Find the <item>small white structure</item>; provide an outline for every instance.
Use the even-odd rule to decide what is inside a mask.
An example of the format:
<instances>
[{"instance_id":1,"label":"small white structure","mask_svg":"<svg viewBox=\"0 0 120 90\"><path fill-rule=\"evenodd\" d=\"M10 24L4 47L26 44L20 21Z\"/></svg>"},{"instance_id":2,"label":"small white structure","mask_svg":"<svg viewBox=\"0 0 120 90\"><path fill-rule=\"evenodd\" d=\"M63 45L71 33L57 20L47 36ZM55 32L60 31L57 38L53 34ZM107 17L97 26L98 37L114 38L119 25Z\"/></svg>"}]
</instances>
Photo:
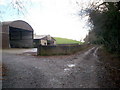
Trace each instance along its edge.
<instances>
[{"instance_id":1,"label":"small white structure","mask_svg":"<svg viewBox=\"0 0 120 90\"><path fill-rule=\"evenodd\" d=\"M34 47L37 47L39 45L56 45L56 40L52 37L49 35L34 35Z\"/></svg>"}]
</instances>

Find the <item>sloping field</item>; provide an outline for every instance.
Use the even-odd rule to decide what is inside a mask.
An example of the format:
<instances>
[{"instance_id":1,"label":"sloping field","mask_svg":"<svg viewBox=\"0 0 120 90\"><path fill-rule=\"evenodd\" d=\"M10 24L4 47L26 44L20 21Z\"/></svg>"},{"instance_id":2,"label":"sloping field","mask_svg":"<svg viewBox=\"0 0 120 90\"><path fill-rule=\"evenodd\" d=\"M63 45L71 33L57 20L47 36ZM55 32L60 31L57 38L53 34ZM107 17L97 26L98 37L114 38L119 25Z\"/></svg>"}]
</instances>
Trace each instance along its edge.
<instances>
[{"instance_id":1,"label":"sloping field","mask_svg":"<svg viewBox=\"0 0 120 90\"><path fill-rule=\"evenodd\" d=\"M55 39L57 44L80 44L78 43L82 44L82 42L70 39L57 37L54 37L54 39Z\"/></svg>"}]
</instances>

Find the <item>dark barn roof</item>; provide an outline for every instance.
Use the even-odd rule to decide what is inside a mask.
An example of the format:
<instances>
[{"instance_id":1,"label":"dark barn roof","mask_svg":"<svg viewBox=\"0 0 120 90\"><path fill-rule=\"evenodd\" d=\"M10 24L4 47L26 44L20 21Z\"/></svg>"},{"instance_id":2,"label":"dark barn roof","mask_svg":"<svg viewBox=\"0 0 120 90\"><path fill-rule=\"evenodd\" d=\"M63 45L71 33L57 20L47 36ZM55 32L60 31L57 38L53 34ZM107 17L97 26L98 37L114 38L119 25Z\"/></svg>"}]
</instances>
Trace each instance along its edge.
<instances>
[{"instance_id":1,"label":"dark barn roof","mask_svg":"<svg viewBox=\"0 0 120 90\"><path fill-rule=\"evenodd\" d=\"M7 26L19 28L27 30L33 31L33 28L26 22L22 20L16 20L14 21L6 21L2 22L2 26Z\"/></svg>"}]
</instances>

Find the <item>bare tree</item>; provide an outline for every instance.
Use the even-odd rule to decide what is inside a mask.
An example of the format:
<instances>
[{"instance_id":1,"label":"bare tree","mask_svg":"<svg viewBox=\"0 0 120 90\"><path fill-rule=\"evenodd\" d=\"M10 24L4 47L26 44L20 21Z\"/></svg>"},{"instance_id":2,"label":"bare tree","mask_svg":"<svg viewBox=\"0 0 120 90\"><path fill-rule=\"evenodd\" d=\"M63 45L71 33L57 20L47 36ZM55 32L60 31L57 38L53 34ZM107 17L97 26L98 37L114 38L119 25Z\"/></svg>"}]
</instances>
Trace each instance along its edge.
<instances>
[{"instance_id":1,"label":"bare tree","mask_svg":"<svg viewBox=\"0 0 120 90\"><path fill-rule=\"evenodd\" d=\"M0 17L1 21L2 19L5 13L6 14L7 12L7 15L9 11L9 15L14 16L14 15L21 16L19 15L25 16L25 14L30 14L28 12L28 8L29 10L32 4L31 0L11 0L5 4L5 9L4 7L1 11L0 9Z\"/></svg>"}]
</instances>

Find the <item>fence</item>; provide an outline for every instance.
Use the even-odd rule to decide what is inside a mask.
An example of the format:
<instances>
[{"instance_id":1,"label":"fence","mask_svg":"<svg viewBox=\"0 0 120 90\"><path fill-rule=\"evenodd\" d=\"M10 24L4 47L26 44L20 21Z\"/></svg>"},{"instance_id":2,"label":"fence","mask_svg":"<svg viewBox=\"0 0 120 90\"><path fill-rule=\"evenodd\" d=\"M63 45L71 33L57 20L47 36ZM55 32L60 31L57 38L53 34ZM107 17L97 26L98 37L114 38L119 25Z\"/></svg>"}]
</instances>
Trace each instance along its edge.
<instances>
[{"instance_id":1,"label":"fence","mask_svg":"<svg viewBox=\"0 0 120 90\"><path fill-rule=\"evenodd\" d=\"M81 45L68 44L66 45L61 45L47 46L43 46L39 45L37 51L37 55L67 55L72 54L81 50Z\"/></svg>"}]
</instances>

